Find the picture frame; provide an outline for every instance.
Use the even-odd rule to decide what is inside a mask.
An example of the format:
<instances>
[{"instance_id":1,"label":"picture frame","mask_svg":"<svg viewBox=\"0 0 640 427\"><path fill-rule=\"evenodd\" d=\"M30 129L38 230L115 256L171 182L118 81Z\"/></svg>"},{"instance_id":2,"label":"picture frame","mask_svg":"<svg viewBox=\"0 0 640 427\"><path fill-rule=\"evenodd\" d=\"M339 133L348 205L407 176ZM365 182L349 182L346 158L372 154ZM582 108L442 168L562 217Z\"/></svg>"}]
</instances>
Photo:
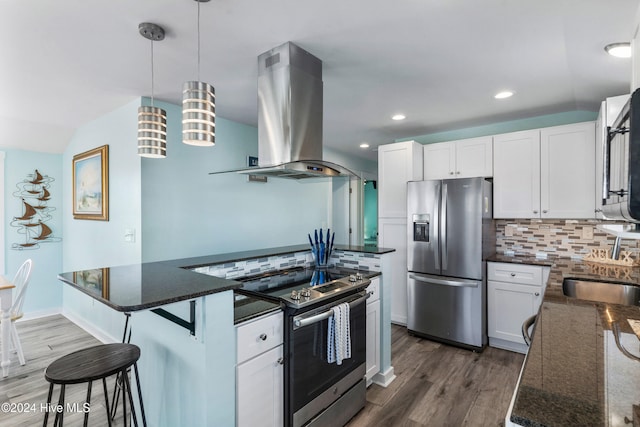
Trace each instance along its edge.
<instances>
[{"instance_id":1,"label":"picture frame","mask_svg":"<svg viewBox=\"0 0 640 427\"><path fill-rule=\"evenodd\" d=\"M72 198L74 219L109 221L109 197L108 193L109 169L109 156L108 144L82 153L75 155L72 162L72 178L73 194Z\"/></svg>"},{"instance_id":2,"label":"picture frame","mask_svg":"<svg viewBox=\"0 0 640 427\"><path fill-rule=\"evenodd\" d=\"M99 268L97 269L92 269L73 272L73 280L75 284L84 288L89 292L95 294L102 296L105 299L109 299L110 295L109 286L109 276L110 268Z\"/></svg>"}]
</instances>

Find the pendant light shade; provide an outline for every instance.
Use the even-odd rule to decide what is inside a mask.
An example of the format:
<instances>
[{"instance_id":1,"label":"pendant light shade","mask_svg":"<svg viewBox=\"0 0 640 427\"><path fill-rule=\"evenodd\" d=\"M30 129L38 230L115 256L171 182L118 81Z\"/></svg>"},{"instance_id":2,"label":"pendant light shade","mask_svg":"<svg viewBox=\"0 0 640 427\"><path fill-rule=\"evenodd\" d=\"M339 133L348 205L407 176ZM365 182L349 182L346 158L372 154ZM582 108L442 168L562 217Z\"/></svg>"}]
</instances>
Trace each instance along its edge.
<instances>
[{"instance_id":1,"label":"pendant light shade","mask_svg":"<svg viewBox=\"0 0 640 427\"><path fill-rule=\"evenodd\" d=\"M182 123L182 131L183 143L190 145L201 146L213 146L215 143L215 92L213 86L207 83L200 81L200 3L210 1L208 0L196 0L197 6L197 81L189 81L184 83L183 90Z\"/></svg>"},{"instance_id":2,"label":"pendant light shade","mask_svg":"<svg viewBox=\"0 0 640 427\"><path fill-rule=\"evenodd\" d=\"M210 84L198 81L190 81L183 84L183 107L182 111L183 135L183 143L198 146L213 146L215 143L215 90Z\"/></svg>"},{"instance_id":3,"label":"pendant light shade","mask_svg":"<svg viewBox=\"0 0 640 427\"><path fill-rule=\"evenodd\" d=\"M166 111L160 108L149 106L140 106L138 109L138 154L143 157L154 158L162 158L166 157Z\"/></svg>"},{"instance_id":4,"label":"pendant light shade","mask_svg":"<svg viewBox=\"0 0 640 427\"><path fill-rule=\"evenodd\" d=\"M153 41L160 41L164 39L164 32L163 28L155 24L149 23L140 23L139 28L140 34L151 41L151 106L140 106L138 109L138 153L141 157L156 158L166 158L166 141L167 137L166 128L166 111L162 109L153 106L154 96Z\"/></svg>"}]
</instances>

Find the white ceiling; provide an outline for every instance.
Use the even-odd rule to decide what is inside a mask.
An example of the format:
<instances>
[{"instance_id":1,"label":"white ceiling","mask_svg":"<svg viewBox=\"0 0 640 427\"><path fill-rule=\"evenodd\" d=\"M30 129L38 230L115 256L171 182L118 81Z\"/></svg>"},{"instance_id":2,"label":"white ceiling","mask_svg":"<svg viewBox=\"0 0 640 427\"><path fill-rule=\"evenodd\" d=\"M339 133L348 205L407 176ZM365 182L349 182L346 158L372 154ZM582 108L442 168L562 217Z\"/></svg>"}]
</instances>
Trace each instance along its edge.
<instances>
[{"instance_id":1,"label":"white ceiling","mask_svg":"<svg viewBox=\"0 0 640 427\"><path fill-rule=\"evenodd\" d=\"M324 61L324 144L336 150L375 160L374 147L395 139L562 111L595 110L603 98L629 92L631 61L607 56L602 48L608 43L631 40L638 0L321 0L215 0L201 4L201 79L215 85L217 115L246 124L257 125L257 55L290 40ZM138 23L153 22L166 28L166 39L155 44L155 94L158 99L180 104L182 82L196 78L196 2L192 0L0 0L0 147L60 153L65 149L74 129L141 96L150 96L150 42L138 34ZM492 98L497 91L509 88L517 95L501 102ZM393 122L389 117L399 111L407 115L407 121ZM364 140L373 148L365 151L357 147Z\"/></svg>"}]
</instances>

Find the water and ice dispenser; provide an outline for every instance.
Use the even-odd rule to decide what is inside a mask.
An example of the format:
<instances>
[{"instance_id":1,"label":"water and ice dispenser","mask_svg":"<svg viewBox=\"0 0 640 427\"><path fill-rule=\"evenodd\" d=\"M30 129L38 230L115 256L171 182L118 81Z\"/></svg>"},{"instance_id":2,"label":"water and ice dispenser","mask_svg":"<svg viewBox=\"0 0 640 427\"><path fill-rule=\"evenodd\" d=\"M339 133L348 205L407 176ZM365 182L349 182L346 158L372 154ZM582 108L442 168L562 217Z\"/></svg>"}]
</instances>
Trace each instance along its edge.
<instances>
[{"instance_id":1,"label":"water and ice dispenser","mask_svg":"<svg viewBox=\"0 0 640 427\"><path fill-rule=\"evenodd\" d=\"M420 242L429 242L429 232L430 218L430 214L413 214L413 241Z\"/></svg>"}]
</instances>

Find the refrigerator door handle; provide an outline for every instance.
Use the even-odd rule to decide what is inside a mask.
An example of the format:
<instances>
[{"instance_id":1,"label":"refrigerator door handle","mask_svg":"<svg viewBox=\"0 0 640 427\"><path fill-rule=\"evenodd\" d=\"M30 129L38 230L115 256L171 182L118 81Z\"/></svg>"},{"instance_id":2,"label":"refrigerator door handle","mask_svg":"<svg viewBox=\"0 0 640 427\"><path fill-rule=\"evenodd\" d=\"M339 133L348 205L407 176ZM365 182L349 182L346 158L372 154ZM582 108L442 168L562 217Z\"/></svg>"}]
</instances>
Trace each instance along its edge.
<instances>
[{"instance_id":1,"label":"refrigerator door handle","mask_svg":"<svg viewBox=\"0 0 640 427\"><path fill-rule=\"evenodd\" d=\"M439 254L439 242L440 238L439 234L440 226L440 217L439 213L440 207L440 201L441 203L440 197L436 197L436 206L435 213L433 221L433 225L434 231L433 229L432 235L438 236L435 241L436 245L434 252L435 267L439 272L440 267ZM438 191L439 194L439 188Z\"/></svg>"},{"instance_id":2,"label":"refrigerator door handle","mask_svg":"<svg viewBox=\"0 0 640 427\"><path fill-rule=\"evenodd\" d=\"M443 272L447 269L447 256L448 252L447 243L447 209L448 187L447 183L443 183L442 188L441 205L442 203L441 212L441 228L440 235L442 251L442 256L441 254L442 261L441 268Z\"/></svg>"},{"instance_id":3,"label":"refrigerator door handle","mask_svg":"<svg viewBox=\"0 0 640 427\"><path fill-rule=\"evenodd\" d=\"M409 274L409 278L417 281L440 285L456 287L466 287L477 288L480 282L478 281L452 280L444 279L432 276L425 275L421 275Z\"/></svg>"}]
</instances>

